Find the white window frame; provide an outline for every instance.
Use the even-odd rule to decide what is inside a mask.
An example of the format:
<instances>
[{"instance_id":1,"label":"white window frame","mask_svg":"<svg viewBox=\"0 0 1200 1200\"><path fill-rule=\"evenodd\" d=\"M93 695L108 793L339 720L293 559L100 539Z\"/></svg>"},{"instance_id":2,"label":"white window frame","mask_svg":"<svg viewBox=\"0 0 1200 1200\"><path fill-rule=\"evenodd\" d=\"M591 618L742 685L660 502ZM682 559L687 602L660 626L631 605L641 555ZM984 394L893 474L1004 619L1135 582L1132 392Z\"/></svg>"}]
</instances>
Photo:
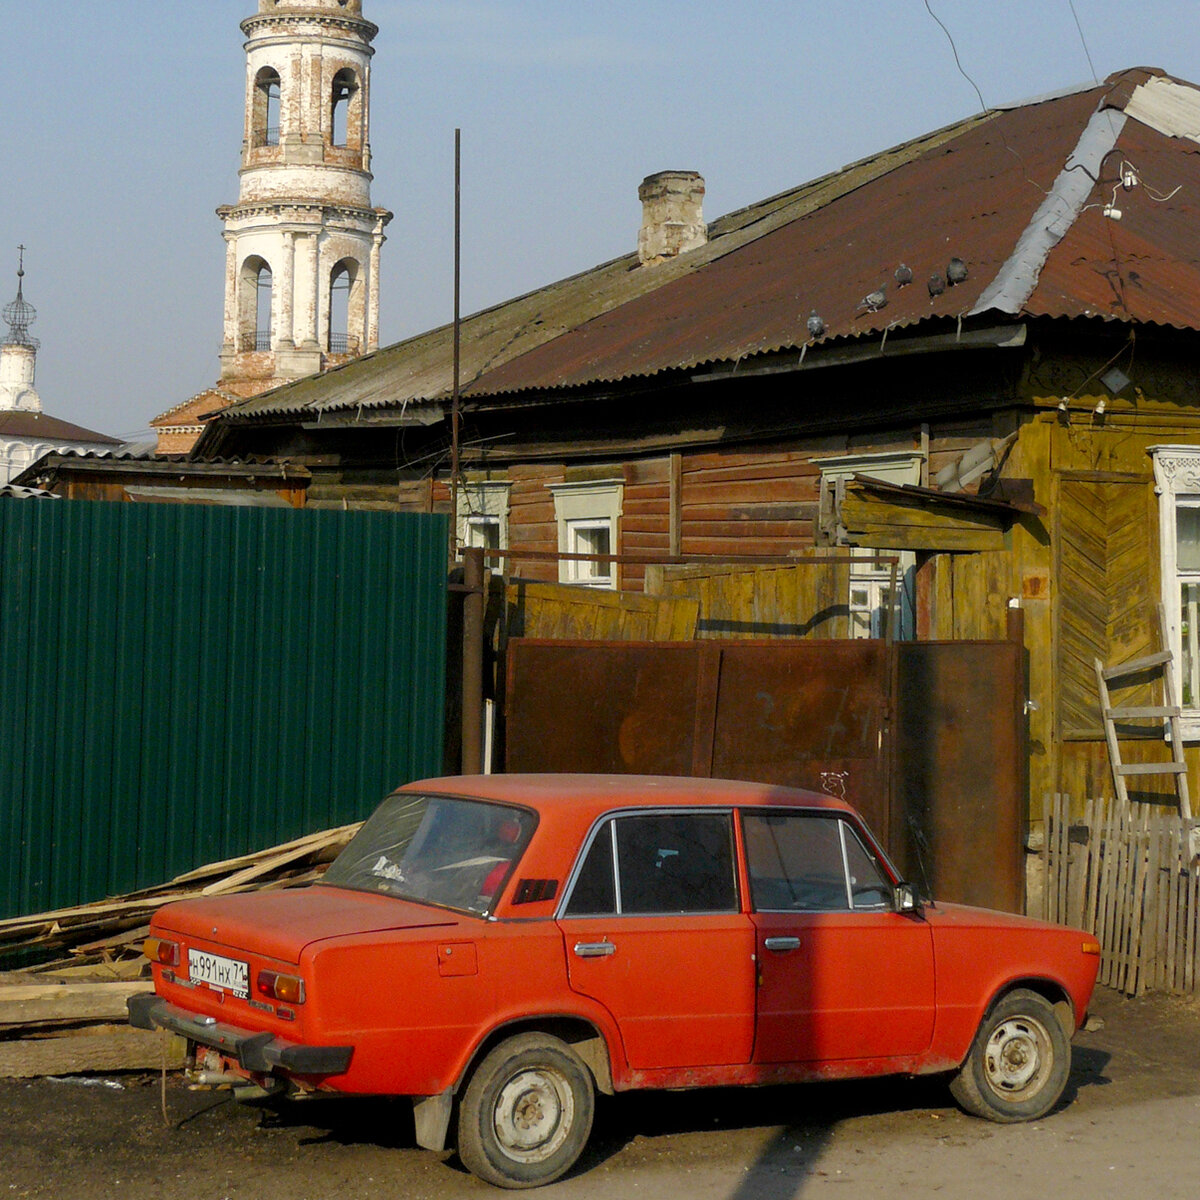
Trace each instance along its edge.
<instances>
[{"instance_id":1,"label":"white window frame","mask_svg":"<svg viewBox=\"0 0 1200 1200\"><path fill-rule=\"evenodd\" d=\"M1160 563L1160 593L1165 617L1167 644L1173 655L1179 698L1181 704L1186 683L1182 641L1183 616L1181 598L1181 583L1200 582L1200 571L1181 572L1178 564L1177 541L1177 512L1180 507L1200 507L1200 445L1158 445L1149 448L1154 468L1156 493L1159 497ZM1200 687L1200 680L1192 680L1193 703L1183 709L1179 723L1181 738L1191 741L1200 740ZM1200 663L1200 633L1192 621L1189 630L1193 663Z\"/></svg>"},{"instance_id":2,"label":"white window frame","mask_svg":"<svg viewBox=\"0 0 1200 1200\"><path fill-rule=\"evenodd\" d=\"M458 545L464 547L486 544L471 540L472 530L485 525L498 526L499 534L498 549L509 549L509 497L511 485L506 482L469 482L460 486L457 503L456 534Z\"/></svg>"},{"instance_id":3,"label":"white window frame","mask_svg":"<svg viewBox=\"0 0 1200 1200\"><path fill-rule=\"evenodd\" d=\"M603 528L607 529L611 554L619 553L618 535L623 502L623 480L606 479L548 485L554 499L558 536L558 549L561 555L578 553L578 536L585 531ZM618 574L615 563L596 563L563 558L559 563L559 582L614 591L618 585Z\"/></svg>"},{"instance_id":4,"label":"white window frame","mask_svg":"<svg viewBox=\"0 0 1200 1200\"><path fill-rule=\"evenodd\" d=\"M847 545L845 530L837 522L846 480L857 473L897 485L920 485L925 458L921 451L889 451L864 454L837 456L812 460L821 472L820 509L832 523L834 544ZM883 612L887 587L891 577L890 566L866 562L860 567L852 566L850 574L850 637L877 638L882 636ZM893 552L899 561L895 572L899 594L896 603L899 619L892 635L898 640L911 639L915 632L915 553L906 549ZM852 556L870 557L880 551L851 548ZM855 604L855 590L866 593L866 603Z\"/></svg>"}]
</instances>

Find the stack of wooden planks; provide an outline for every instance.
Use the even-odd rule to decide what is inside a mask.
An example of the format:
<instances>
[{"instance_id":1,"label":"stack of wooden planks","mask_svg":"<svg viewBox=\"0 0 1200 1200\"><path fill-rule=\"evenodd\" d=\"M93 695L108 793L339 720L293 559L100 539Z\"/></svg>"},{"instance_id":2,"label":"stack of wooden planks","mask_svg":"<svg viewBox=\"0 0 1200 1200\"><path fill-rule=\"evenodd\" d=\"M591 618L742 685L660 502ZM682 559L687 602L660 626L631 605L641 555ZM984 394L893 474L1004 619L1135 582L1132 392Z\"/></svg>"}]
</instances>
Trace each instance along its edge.
<instances>
[{"instance_id":1,"label":"stack of wooden planks","mask_svg":"<svg viewBox=\"0 0 1200 1200\"><path fill-rule=\"evenodd\" d=\"M357 823L312 834L262 851L199 867L164 884L92 903L0 921L0 964L37 956L38 964L0 972L0 1077L21 1078L100 1071L143 1070L182 1065L183 1047L179 1039L130 1028L125 1022L127 997L152 987L141 949L152 913L165 904L199 895L218 895L304 885L317 879L359 828Z\"/></svg>"}]
</instances>

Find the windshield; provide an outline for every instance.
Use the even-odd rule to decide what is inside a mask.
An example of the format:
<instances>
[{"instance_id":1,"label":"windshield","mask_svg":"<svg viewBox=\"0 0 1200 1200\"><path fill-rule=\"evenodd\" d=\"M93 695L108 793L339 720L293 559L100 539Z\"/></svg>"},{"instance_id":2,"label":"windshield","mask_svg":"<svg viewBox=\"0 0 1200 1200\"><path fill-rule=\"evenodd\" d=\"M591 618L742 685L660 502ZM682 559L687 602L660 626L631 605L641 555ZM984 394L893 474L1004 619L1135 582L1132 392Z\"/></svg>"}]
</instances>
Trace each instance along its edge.
<instances>
[{"instance_id":1,"label":"windshield","mask_svg":"<svg viewBox=\"0 0 1200 1200\"><path fill-rule=\"evenodd\" d=\"M536 826L535 814L509 806L459 798L403 792L390 796L374 813L328 869L324 883L387 894L486 915Z\"/></svg>"}]
</instances>

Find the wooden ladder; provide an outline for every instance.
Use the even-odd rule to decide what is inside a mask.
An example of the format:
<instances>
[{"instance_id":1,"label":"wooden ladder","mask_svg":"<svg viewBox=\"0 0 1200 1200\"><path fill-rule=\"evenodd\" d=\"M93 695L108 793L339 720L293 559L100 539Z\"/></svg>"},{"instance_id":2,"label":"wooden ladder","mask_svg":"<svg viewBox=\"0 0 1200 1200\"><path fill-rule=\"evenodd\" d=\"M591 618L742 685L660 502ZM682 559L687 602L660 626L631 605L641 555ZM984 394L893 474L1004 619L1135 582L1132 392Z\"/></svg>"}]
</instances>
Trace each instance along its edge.
<instances>
[{"instance_id":1,"label":"wooden ladder","mask_svg":"<svg viewBox=\"0 0 1200 1200\"><path fill-rule=\"evenodd\" d=\"M1094 659L1102 716L1116 792L1119 800L1128 802L1127 778L1131 776L1170 775L1175 777L1180 816L1190 820L1192 816L1180 726L1181 709L1176 699L1172 651L1164 650L1106 668L1098 658ZM1160 720L1172 746L1172 760L1144 763L1122 763L1115 723L1123 720ZM1109 682L1156 669L1161 668L1163 699L1162 705L1112 705ZM1115 682L1114 687L1119 689L1130 685Z\"/></svg>"}]
</instances>

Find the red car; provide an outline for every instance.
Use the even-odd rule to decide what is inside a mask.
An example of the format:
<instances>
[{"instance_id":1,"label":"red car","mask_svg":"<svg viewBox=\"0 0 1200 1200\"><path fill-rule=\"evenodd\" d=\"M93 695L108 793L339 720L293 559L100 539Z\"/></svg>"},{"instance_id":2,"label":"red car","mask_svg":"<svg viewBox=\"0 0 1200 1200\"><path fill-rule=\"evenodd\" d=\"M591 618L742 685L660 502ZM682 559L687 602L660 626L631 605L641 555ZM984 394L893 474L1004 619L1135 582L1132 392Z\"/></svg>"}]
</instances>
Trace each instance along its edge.
<instances>
[{"instance_id":1,"label":"red car","mask_svg":"<svg viewBox=\"0 0 1200 1200\"><path fill-rule=\"evenodd\" d=\"M156 913L146 945L157 990L129 1001L134 1026L172 1030L188 1039L198 1072L267 1089L412 1096L419 1145L442 1150L455 1135L460 1159L474 1174L501 1187L528 1187L554 1180L577 1160L590 1134L594 1093L942 1073L965 1109L1001 1122L1038 1118L1056 1104L1067 1080L1071 1037L1084 1019L1099 965L1099 943L1085 933L1003 913L918 901L848 804L826 796L771 785L681 778L504 775L428 780L407 785L384 801L319 883L306 888L174 903Z\"/></svg>"}]
</instances>

